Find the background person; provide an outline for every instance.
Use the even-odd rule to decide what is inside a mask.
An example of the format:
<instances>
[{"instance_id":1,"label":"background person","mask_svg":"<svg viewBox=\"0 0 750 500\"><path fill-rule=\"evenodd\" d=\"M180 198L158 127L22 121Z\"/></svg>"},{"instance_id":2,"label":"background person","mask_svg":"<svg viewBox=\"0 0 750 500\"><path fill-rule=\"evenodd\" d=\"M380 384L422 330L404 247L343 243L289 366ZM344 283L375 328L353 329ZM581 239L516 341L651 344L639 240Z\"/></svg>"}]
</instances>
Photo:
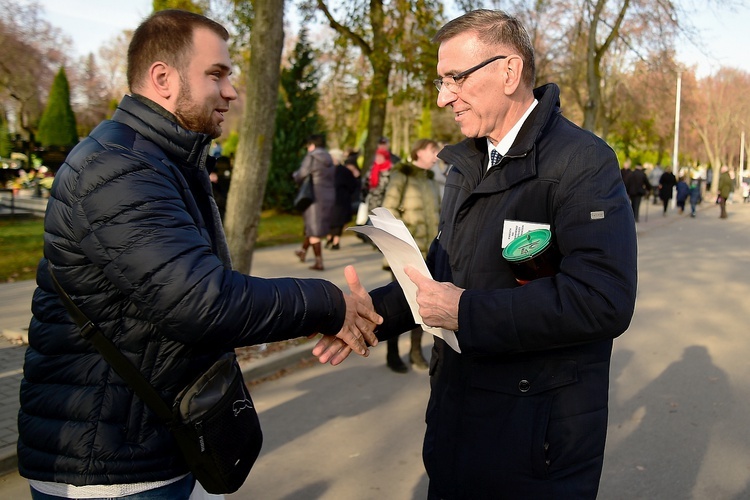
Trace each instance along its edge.
<instances>
[{"instance_id":1,"label":"background person","mask_svg":"<svg viewBox=\"0 0 750 500\"><path fill-rule=\"evenodd\" d=\"M720 218L725 219L728 217L726 209L726 205L730 194L733 190L734 184L729 173L729 168L725 164L720 168L720 172L718 184L719 201L720 209Z\"/></svg>"},{"instance_id":2,"label":"background person","mask_svg":"<svg viewBox=\"0 0 750 500\"><path fill-rule=\"evenodd\" d=\"M677 180L674 174L670 171L666 169L660 177L658 187L658 193L663 205L663 216L666 216L669 203L673 195L673 190L677 184Z\"/></svg>"},{"instance_id":3,"label":"background person","mask_svg":"<svg viewBox=\"0 0 750 500\"><path fill-rule=\"evenodd\" d=\"M360 172L356 163L356 158L343 160L343 153L339 150L331 153L335 163L335 203L330 228L325 247L334 250L339 250L341 237L344 227L350 222L355 211L354 204L359 202L360 182Z\"/></svg>"},{"instance_id":4,"label":"background person","mask_svg":"<svg viewBox=\"0 0 750 500\"><path fill-rule=\"evenodd\" d=\"M334 363L351 348L366 355L365 340L375 342L371 321L358 318L358 311L376 321L359 295L345 296L333 284L323 280L263 279L232 271L228 249L206 169L212 139L220 136L224 115L238 95L230 82L231 62L227 46L228 31L210 19L184 11L166 10L153 14L135 30L128 51L128 81L131 94L124 96L111 120L104 121L74 148L56 175L45 216L44 257L39 264L20 397L18 452L18 472L30 481L32 498L89 498L188 499L195 483L168 428L133 392L89 342L83 339L54 290L50 269L79 308L135 364L166 401L173 401L180 390L227 352L237 347L292 338L320 332L345 338L347 346L337 345L335 352L317 350Z\"/></svg>"},{"instance_id":5,"label":"background person","mask_svg":"<svg viewBox=\"0 0 750 500\"><path fill-rule=\"evenodd\" d=\"M691 217L696 217L696 209L698 204L701 203L702 199L700 180L696 178L691 178L689 189L689 197L691 209Z\"/></svg>"},{"instance_id":6,"label":"background person","mask_svg":"<svg viewBox=\"0 0 750 500\"><path fill-rule=\"evenodd\" d=\"M366 198L368 206L368 213L373 209L382 206L382 204L389 179L391 167L395 164L391 161L392 156L383 138L376 150L374 161L367 175L367 193Z\"/></svg>"},{"instance_id":7,"label":"background person","mask_svg":"<svg viewBox=\"0 0 750 500\"><path fill-rule=\"evenodd\" d=\"M654 165L647 162L644 166L644 171L647 172L649 183L651 187L649 192L647 196L647 202L649 197L652 197L652 205L658 205L659 201L659 190L654 188L658 186L660 178L665 171L660 165Z\"/></svg>"},{"instance_id":8,"label":"background person","mask_svg":"<svg viewBox=\"0 0 750 500\"><path fill-rule=\"evenodd\" d=\"M440 188L431 169L437 161L438 143L430 139L419 139L413 144L410 155L411 162L403 161L393 166L382 206L388 209L403 222L412 235L423 256L426 257L430 244L438 232L439 214L441 197ZM410 364L421 369L427 369L428 366L421 349L421 340L423 332L421 326L416 326L411 331L411 347L409 353ZM399 355L398 336L387 340L387 366L398 374L409 371Z\"/></svg>"},{"instance_id":9,"label":"background person","mask_svg":"<svg viewBox=\"0 0 750 500\"><path fill-rule=\"evenodd\" d=\"M301 249L294 251L301 262L305 262L308 248L312 246L315 257L315 262L309 269L316 270L324 270L321 241L330 231L331 224L334 214L336 198L335 185L335 169L332 157L325 148L325 136L316 133L308 139L307 147L308 153L304 158L299 169L293 173L293 179L300 185L307 175L312 175L314 198L313 203L303 211L304 225L304 237Z\"/></svg>"},{"instance_id":10,"label":"background person","mask_svg":"<svg viewBox=\"0 0 750 500\"><path fill-rule=\"evenodd\" d=\"M690 188L685 179L685 176L681 176L678 181L676 187L676 204L679 210L680 214L684 213L685 205L687 199L689 195Z\"/></svg>"},{"instance_id":11,"label":"background person","mask_svg":"<svg viewBox=\"0 0 750 500\"><path fill-rule=\"evenodd\" d=\"M638 164L632 172L626 176L624 182L630 201L635 223L639 221L639 212L642 198L650 192L652 188L648 178L645 173L642 165Z\"/></svg>"}]
</instances>

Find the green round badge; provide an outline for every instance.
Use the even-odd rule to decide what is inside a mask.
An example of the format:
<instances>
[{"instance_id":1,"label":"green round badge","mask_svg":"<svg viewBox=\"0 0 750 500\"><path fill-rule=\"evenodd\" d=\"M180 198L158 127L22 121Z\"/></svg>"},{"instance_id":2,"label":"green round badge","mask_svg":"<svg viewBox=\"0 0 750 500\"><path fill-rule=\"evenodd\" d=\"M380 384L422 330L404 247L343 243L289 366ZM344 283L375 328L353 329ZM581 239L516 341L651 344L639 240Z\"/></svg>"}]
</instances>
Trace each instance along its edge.
<instances>
[{"instance_id":1,"label":"green round badge","mask_svg":"<svg viewBox=\"0 0 750 500\"><path fill-rule=\"evenodd\" d=\"M550 245L551 239L551 232L546 229L537 229L524 234L511 241L502 252L503 257L509 262L521 262L536 257Z\"/></svg>"}]
</instances>

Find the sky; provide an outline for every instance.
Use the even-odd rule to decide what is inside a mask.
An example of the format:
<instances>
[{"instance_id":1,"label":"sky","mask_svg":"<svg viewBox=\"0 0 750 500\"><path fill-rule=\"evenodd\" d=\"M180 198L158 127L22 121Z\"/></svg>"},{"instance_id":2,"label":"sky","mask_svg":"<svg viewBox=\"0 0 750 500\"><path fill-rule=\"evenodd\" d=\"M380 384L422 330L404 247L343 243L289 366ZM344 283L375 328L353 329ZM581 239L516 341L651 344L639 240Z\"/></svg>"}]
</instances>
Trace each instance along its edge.
<instances>
[{"instance_id":1,"label":"sky","mask_svg":"<svg viewBox=\"0 0 750 500\"><path fill-rule=\"evenodd\" d=\"M48 21L72 38L79 55L84 55L92 52L96 53L101 45L123 30L135 28L143 18L151 12L152 0L40 0L46 11ZM750 73L750 62L748 38L747 32L750 28L750 8L746 7L734 12L724 9L706 9L690 20L700 30L705 54L698 48L685 43L678 46L678 60L687 65L697 65L699 78L713 73L722 65L735 67Z\"/></svg>"},{"instance_id":2,"label":"sky","mask_svg":"<svg viewBox=\"0 0 750 500\"><path fill-rule=\"evenodd\" d=\"M61 30L66 35L72 38L78 54L82 56L92 52L96 54L102 45L125 29L135 29L144 17L150 14L152 9L152 0L39 0L45 11L48 22Z\"/></svg>"},{"instance_id":3,"label":"sky","mask_svg":"<svg viewBox=\"0 0 750 500\"><path fill-rule=\"evenodd\" d=\"M692 17L691 21L700 32L701 41L705 50L686 43L678 46L678 60L689 65L698 65L698 77L703 77L716 72L720 66L731 66L750 73L750 58L747 53L750 48L748 32L750 28L750 8L746 6L735 11L728 10L706 9L699 15Z\"/></svg>"}]
</instances>

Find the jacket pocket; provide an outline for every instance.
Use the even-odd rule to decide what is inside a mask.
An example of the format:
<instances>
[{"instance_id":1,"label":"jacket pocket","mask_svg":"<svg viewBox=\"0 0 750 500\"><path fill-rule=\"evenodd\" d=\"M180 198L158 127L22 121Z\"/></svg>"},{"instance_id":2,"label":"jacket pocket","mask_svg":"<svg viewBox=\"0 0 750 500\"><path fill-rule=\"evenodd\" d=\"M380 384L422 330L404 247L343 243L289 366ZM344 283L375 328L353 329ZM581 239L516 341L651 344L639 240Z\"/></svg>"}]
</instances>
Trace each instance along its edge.
<instances>
[{"instance_id":1,"label":"jacket pocket","mask_svg":"<svg viewBox=\"0 0 750 500\"><path fill-rule=\"evenodd\" d=\"M516 468L515 474L541 479L548 478L550 463L550 441L549 432L556 401L561 392L578 382L578 366L575 360L555 359L505 363L489 360L479 360L472 368L470 379L471 388L465 409L474 426L484 427L482 433L487 440L497 439L490 446L496 450L503 450L504 459L500 459L493 469L499 474L504 474L500 470Z\"/></svg>"},{"instance_id":2,"label":"jacket pocket","mask_svg":"<svg viewBox=\"0 0 750 500\"><path fill-rule=\"evenodd\" d=\"M471 385L477 388L523 397L534 396L556 388L575 383L578 379L576 361L563 359L551 359L506 363L481 360L473 366L471 378Z\"/></svg>"}]
</instances>

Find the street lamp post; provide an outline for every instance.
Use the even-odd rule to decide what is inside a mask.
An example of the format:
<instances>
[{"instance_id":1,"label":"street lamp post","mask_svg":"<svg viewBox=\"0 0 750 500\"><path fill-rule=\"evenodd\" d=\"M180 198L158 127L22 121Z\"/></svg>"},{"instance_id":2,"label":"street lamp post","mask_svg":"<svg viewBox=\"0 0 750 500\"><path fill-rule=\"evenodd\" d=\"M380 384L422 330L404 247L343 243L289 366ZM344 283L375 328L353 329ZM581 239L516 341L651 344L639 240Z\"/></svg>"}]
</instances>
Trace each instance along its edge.
<instances>
[{"instance_id":1,"label":"street lamp post","mask_svg":"<svg viewBox=\"0 0 750 500\"><path fill-rule=\"evenodd\" d=\"M676 96L675 113L675 126L674 137L673 156L672 160L673 166L673 173L676 177L678 174L678 158L679 136L680 111L681 91L681 73L678 73L677 78Z\"/></svg>"},{"instance_id":2,"label":"street lamp post","mask_svg":"<svg viewBox=\"0 0 750 500\"><path fill-rule=\"evenodd\" d=\"M745 150L745 133L743 130L741 133L740 155L739 166L739 173L738 186L741 191L743 180L745 176L744 162Z\"/></svg>"},{"instance_id":3,"label":"street lamp post","mask_svg":"<svg viewBox=\"0 0 750 500\"><path fill-rule=\"evenodd\" d=\"M677 79L676 95L675 114L675 122L674 139L672 165L672 172L676 179L679 175L678 157L679 139L680 110L681 94L681 72L678 72ZM676 198L672 196L672 208L674 208L676 204Z\"/></svg>"},{"instance_id":4,"label":"street lamp post","mask_svg":"<svg viewBox=\"0 0 750 500\"><path fill-rule=\"evenodd\" d=\"M744 130L741 134L740 160L740 175L744 177L745 170L744 166L745 146L745 133Z\"/></svg>"}]
</instances>

